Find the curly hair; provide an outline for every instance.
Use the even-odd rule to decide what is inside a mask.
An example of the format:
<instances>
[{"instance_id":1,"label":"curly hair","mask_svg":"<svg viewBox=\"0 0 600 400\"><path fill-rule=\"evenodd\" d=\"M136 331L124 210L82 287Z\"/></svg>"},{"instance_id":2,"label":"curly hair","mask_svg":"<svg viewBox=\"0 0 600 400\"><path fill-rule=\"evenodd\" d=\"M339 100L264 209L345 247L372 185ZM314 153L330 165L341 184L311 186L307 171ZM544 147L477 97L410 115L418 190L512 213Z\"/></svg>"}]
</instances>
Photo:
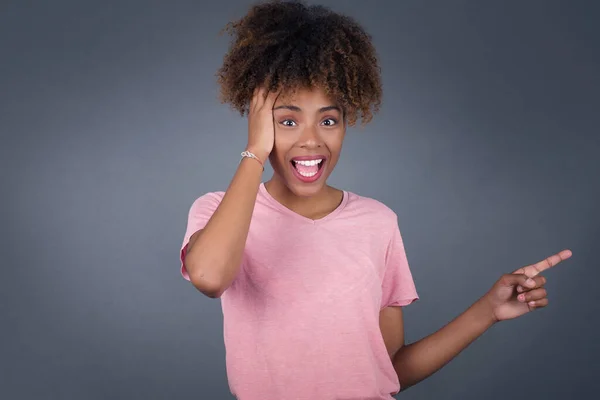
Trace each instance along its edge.
<instances>
[{"instance_id":1,"label":"curly hair","mask_svg":"<svg viewBox=\"0 0 600 400\"><path fill-rule=\"evenodd\" d=\"M292 92L300 88L319 87L338 102L342 108L348 124L353 126L359 117L365 125L380 108L382 93L379 61L370 35L352 18L333 12L327 7L315 5L308 6L301 1L288 1L274 0L254 5L242 19L228 23L224 30L234 37L217 74L220 91L220 101L228 103L243 116L248 113L250 101L255 89L262 85L270 91L283 90Z\"/></svg>"}]
</instances>

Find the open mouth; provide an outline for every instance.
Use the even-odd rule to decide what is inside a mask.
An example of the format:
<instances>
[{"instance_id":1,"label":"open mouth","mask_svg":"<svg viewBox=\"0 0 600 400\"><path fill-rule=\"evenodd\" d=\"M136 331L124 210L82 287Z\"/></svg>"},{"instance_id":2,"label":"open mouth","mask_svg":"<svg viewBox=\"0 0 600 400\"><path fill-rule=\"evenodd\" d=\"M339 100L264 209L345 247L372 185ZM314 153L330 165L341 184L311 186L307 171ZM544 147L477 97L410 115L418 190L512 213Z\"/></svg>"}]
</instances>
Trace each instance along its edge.
<instances>
[{"instance_id":1,"label":"open mouth","mask_svg":"<svg viewBox=\"0 0 600 400\"><path fill-rule=\"evenodd\" d=\"M292 159L291 162L294 173L301 181L307 182L311 182L317 180L320 176L322 174L323 168L326 162L326 158L321 156L317 156L309 158L301 157Z\"/></svg>"}]
</instances>

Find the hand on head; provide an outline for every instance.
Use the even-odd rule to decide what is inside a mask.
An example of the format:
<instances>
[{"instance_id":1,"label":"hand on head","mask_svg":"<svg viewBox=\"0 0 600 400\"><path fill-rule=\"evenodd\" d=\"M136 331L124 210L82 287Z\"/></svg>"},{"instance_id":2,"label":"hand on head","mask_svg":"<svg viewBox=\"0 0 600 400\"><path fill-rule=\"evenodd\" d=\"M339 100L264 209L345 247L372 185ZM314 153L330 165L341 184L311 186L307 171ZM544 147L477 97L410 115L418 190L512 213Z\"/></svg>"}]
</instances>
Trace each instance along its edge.
<instances>
[{"instance_id":1,"label":"hand on head","mask_svg":"<svg viewBox=\"0 0 600 400\"><path fill-rule=\"evenodd\" d=\"M266 88L262 87L255 88L250 104L248 116L248 141L247 150L251 152L258 157L263 164L265 163L274 146L274 134L273 107L280 92L267 92Z\"/></svg>"}]
</instances>

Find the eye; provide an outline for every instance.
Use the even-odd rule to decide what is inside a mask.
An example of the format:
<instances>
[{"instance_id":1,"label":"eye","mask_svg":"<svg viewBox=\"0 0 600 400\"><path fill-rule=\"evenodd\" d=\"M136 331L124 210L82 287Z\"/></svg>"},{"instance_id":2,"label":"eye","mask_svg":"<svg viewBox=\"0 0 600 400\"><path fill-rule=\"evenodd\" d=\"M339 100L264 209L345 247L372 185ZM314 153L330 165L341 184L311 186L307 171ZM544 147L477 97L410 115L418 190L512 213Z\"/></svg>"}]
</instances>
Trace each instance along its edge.
<instances>
[{"instance_id":1,"label":"eye","mask_svg":"<svg viewBox=\"0 0 600 400\"><path fill-rule=\"evenodd\" d=\"M292 127L296 125L295 121L288 119L287 119L280 122L281 124L287 127Z\"/></svg>"},{"instance_id":2,"label":"eye","mask_svg":"<svg viewBox=\"0 0 600 400\"><path fill-rule=\"evenodd\" d=\"M337 124L337 121L335 119L331 118L328 118L323 121L323 125L328 126L333 126Z\"/></svg>"}]
</instances>

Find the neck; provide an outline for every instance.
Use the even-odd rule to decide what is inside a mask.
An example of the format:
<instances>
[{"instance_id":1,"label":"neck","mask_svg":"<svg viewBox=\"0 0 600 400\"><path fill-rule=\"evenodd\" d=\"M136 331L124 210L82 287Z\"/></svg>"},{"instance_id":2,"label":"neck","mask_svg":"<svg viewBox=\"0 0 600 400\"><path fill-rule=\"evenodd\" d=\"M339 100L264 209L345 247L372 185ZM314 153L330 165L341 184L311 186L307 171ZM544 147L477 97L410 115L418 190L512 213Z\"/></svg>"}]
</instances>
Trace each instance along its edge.
<instances>
[{"instance_id":1,"label":"neck","mask_svg":"<svg viewBox=\"0 0 600 400\"><path fill-rule=\"evenodd\" d=\"M272 178L265 183L265 187L271 196L285 207L295 212L308 218L317 219L329 213L339 206L342 200L343 192L327 185L323 186L319 192L312 196L307 197L294 194L275 173Z\"/></svg>"}]
</instances>

